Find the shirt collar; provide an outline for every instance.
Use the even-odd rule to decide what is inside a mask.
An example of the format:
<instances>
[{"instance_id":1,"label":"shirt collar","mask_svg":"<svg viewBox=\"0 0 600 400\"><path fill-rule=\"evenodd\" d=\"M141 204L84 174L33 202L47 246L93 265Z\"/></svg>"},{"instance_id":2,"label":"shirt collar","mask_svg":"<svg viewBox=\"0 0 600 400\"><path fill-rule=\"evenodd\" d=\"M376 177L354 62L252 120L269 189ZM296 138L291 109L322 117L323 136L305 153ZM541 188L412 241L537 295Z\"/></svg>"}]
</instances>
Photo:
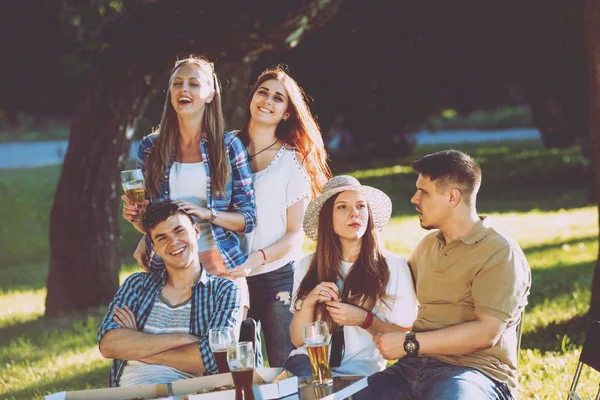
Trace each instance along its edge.
<instances>
[{"instance_id":1,"label":"shirt collar","mask_svg":"<svg viewBox=\"0 0 600 400\"><path fill-rule=\"evenodd\" d=\"M475 244L477 243L487 236L488 232L491 227L491 222L489 217L485 216L479 216L480 220L476 223L474 227L470 232L463 236L455 239L455 240L459 240L469 245ZM439 230L436 237L440 243L445 244L445 239L443 233Z\"/></svg>"},{"instance_id":2,"label":"shirt collar","mask_svg":"<svg viewBox=\"0 0 600 400\"><path fill-rule=\"evenodd\" d=\"M491 227L489 218L485 216L479 216L480 220L476 223L474 228L467 234L457 239L462 241L466 244L475 244L480 241L487 236L490 227Z\"/></svg>"},{"instance_id":3,"label":"shirt collar","mask_svg":"<svg viewBox=\"0 0 600 400\"><path fill-rule=\"evenodd\" d=\"M205 267L201 264L201 273L199 277L197 282L191 287L195 287L199 283L203 284L204 287L208 284L209 280L208 274ZM163 285L166 285L168 276L166 272L166 268L165 268L160 271L161 276L162 274L162 279Z\"/></svg>"},{"instance_id":4,"label":"shirt collar","mask_svg":"<svg viewBox=\"0 0 600 400\"><path fill-rule=\"evenodd\" d=\"M199 282L203 284L205 286L208 284L209 280L208 274L205 267L201 264L202 271L198 281Z\"/></svg>"}]
</instances>

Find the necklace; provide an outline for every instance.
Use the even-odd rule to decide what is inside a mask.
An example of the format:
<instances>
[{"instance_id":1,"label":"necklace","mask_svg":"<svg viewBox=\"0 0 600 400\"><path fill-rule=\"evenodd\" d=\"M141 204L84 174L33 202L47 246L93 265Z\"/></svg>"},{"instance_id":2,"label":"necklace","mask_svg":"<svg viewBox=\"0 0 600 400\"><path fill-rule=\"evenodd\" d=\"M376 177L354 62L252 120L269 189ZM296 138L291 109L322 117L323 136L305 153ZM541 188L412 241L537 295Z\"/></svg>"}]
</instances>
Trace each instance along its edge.
<instances>
[{"instance_id":1,"label":"necklace","mask_svg":"<svg viewBox=\"0 0 600 400\"><path fill-rule=\"evenodd\" d=\"M278 143L279 139L276 139L276 141L272 143L272 144L260 151L252 155L250 155L248 156L248 160L251 161L255 158L254 157L269 149L274 146L274 145Z\"/></svg>"},{"instance_id":2,"label":"necklace","mask_svg":"<svg viewBox=\"0 0 600 400\"><path fill-rule=\"evenodd\" d=\"M176 287L169 282L167 280L167 285L172 287L173 288L177 290L183 290L191 288L196 283L193 283L189 285L187 285L182 288L180 288Z\"/></svg>"}]
</instances>

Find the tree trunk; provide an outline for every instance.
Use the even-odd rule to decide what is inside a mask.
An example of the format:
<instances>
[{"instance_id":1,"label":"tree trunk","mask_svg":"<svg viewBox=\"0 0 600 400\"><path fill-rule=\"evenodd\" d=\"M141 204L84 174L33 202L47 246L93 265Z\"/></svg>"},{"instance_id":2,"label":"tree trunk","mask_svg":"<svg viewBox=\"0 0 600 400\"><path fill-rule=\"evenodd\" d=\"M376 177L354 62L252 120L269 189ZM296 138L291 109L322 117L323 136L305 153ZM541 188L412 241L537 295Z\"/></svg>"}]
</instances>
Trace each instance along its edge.
<instances>
[{"instance_id":1,"label":"tree trunk","mask_svg":"<svg viewBox=\"0 0 600 400\"><path fill-rule=\"evenodd\" d=\"M587 51L589 59L589 69L590 107L590 129L592 137L594 156L594 165L596 180L595 186L596 190L596 201L600 206L600 93L600 0L587 0L586 4L585 17ZM589 317L593 320L600 320L600 253L594 270Z\"/></svg>"},{"instance_id":2,"label":"tree trunk","mask_svg":"<svg viewBox=\"0 0 600 400\"><path fill-rule=\"evenodd\" d=\"M111 301L119 285L118 275L120 267L118 251L119 233L120 171L124 166L129 145L128 139L137 119L143 112L148 95L152 88L146 81L142 72L134 63L120 63L113 66L99 64L90 72L78 109L72 122L69 147L64 162L50 218L50 255L49 274L47 284L46 317L55 317L104 305Z\"/></svg>"}]
</instances>

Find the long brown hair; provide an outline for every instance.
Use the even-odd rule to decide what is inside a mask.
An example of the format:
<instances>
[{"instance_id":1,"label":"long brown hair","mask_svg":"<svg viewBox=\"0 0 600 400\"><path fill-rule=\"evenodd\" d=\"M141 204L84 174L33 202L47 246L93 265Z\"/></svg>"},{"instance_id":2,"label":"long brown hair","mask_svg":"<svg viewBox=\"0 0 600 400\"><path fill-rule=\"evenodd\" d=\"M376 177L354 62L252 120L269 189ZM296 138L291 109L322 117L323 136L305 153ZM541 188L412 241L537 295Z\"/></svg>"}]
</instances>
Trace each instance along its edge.
<instances>
[{"instance_id":1,"label":"long brown hair","mask_svg":"<svg viewBox=\"0 0 600 400\"><path fill-rule=\"evenodd\" d=\"M341 297L342 302L355 305L367 311L371 311L375 306L377 301L381 301L389 307L390 296L385 292L390 278L389 268L383 253L378 231L374 228L372 212L369 204L369 217L366 231L362 238L361 249L358 257L348 272L347 276L343 279L341 269L342 249L340 240L333 228L333 206L339 192L324 203L319 216L318 237L316 251L312 257L308 270L299 287L294 307L299 310L300 304L319 282L336 282L339 278L344 281ZM331 333L337 329L337 324L333 321L326 308L325 303L318 303L315 309L314 319L320 318L328 323Z\"/></svg>"},{"instance_id":2,"label":"long brown hair","mask_svg":"<svg viewBox=\"0 0 600 400\"><path fill-rule=\"evenodd\" d=\"M221 101L221 89L220 84L214 72L213 64L204 58L191 56L188 58L177 61L171 72L169 80L169 89L172 82L173 76L178 69L186 65L193 65L201 70L206 81L214 91L214 95L212 101L206 105L203 118L202 134L206 134L208 143L207 148L208 156L211 169L211 181L214 192L225 192L229 173L227 150L223 138L224 125ZM160 192L160 186L164 172L168 167L173 156L176 160L180 159L180 151L179 144L180 138L178 121L176 112L171 102L170 90L167 90L160 126L154 131L159 133L146 162L146 190L151 197L157 197Z\"/></svg>"},{"instance_id":3,"label":"long brown hair","mask_svg":"<svg viewBox=\"0 0 600 400\"><path fill-rule=\"evenodd\" d=\"M251 117L250 107L253 96L264 81L271 80L277 80L281 82L287 92L289 100L287 112L291 115L286 121L281 121L277 126L275 135L280 140L292 147L302 155L302 161L308 174L311 185L312 199L319 195L324 184L331 176L331 172L327 164L327 156L320 130L307 104L305 93L295 80L286 73L282 67L268 69L261 73L247 97L245 107L245 120L244 127L238 135L246 147L249 142L249 136L248 129Z\"/></svg>"}]
</instances>

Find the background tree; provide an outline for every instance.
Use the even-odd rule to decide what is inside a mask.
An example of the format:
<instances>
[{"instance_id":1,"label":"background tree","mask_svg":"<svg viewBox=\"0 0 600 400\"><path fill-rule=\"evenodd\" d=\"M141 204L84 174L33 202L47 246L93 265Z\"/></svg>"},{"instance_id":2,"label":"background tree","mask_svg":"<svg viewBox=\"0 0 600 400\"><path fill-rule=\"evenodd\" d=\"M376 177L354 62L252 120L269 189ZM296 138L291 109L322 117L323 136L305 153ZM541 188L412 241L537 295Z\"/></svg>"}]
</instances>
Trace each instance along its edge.
<instances>
[{"instance_id":1,"label":"background tree","mask_svg":"<svg viewBox=\"0 0 600 400\"><path fill-rule=\"evenodd\" d=\"M589 73L586 75L589 80L590 101L589 118L593 141L593 150L596 181L595 184L595 189L596 196L600 196L600 89L600 1L596 0L587 0L584 14ZM589 313L589 317L593 320L600 320L600 254L594 270L594 274L592 283L591 304ZM600 197L597 197L596 201L600 206Z\"/></svg>"},{"instance_id":2,"label":"background tree","mask_svg":"<svg viewBox=\"0 0 600 400\"><path fill-rule=\"evenodd\" d=\"M143 112L151 95L166 86L166 76L174 61L176 55L201 54L219 62L236 61L279 47L294 46L310 31L317 28L334 15L341 4L341 0L281 1L270 0L205 2L182 0L133 0L129 1L97 1L79 9L64 1L62 15L77 21L77 31L86 44L81 61L88 68L87 77L72 120L69 143L51 214L50 229L50 259L45 316L54 317L75 311L85 311L109 303L118 287L119 258L118 253L119 225L119 171L123 169L128 145L136 122ZM241 71L240 76L247 76L247 71ZM243 104L243 98L234 100Z\"/></svg>"}]
</instances>

